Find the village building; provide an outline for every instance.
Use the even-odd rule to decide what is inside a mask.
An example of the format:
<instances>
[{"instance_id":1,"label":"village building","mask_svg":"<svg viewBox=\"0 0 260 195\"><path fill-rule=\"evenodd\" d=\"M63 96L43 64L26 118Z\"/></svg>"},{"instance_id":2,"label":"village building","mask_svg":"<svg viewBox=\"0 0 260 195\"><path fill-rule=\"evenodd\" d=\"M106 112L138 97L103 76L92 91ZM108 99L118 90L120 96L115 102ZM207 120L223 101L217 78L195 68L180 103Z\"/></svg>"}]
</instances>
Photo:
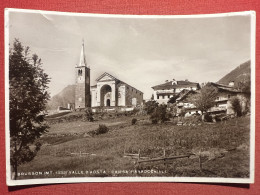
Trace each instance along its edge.
<instances>
[{"instance_id":1,"label":"village building","mask_svg":"<svg viewBox=\"0 0 260 195\"><path fill-rule=\"evenodd\" d=\"M100 76L96 79L96 85L90 87L90 68L86 61L84 47L84 42L83 42L80 56L80 60L78 65L76 65L76 79L75 102L75 109L79 109L89 107L134 107L143 104L143 92L116 78L110 74L105 72Z\"/></svg>"},{"instance_id":2,"label":"village building","mask_svg":"<svg viewBox=\"0 0 260 195\"><path fill-rule=\"evenodd\" d=\"M240 101L242 109L243 112L246 109L248 100L245 93L242 92L242 91L235 88L234 87L234 82L232 81L228 83L230 84L229 85L225 85L211 82L206 85L208 85L217 88L217 95L215 101L215 106L209 109L208 112L212 114L224 113L230 115L230 114L234 114L234 111L232 107L231 102L234 97L237 97Z\"/></svg>"},{"instance_id":3,"label":"village building","mask_svg":"<svg viewBox=\"0 0 260 195\"><path fill-rule=\"evenodd\" d=\"M200 110L198 110L194 104L191 101L193 95L199 93L199 91L197 90L188 90L184 89L183 91L179 93L177 100L176 98L177 114L180 115L181 115L183 111L185 114L184 116L200 115L202 114Z\"/></svg>"},{"instance_id":4,"label":"village building","mask_svg":"<svg viewBox=\"0 0 260 195\"><path fill-rule=\"evenodd\" d=\"M195 91L199 89L200 89L200 87L199 83L191 82L187 80L183 81L177 81L173 79L172 81L166 81L165 83L158 85L152 87L153 91L154 90L153 94L154 96L154 100L160 104L167 104L171 97L173 97L177 95L183 91L184 90L191 91Z\"/></svg>"}]
</instances>

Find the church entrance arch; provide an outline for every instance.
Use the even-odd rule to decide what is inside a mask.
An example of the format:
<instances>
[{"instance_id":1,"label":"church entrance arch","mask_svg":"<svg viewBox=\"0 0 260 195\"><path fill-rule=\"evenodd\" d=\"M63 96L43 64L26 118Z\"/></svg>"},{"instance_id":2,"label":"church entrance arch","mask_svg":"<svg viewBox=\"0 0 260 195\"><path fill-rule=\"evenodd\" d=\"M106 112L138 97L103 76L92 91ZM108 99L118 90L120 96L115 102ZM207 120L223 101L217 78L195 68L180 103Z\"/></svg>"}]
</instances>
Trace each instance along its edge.
<instances>
[{"instance_id":1,"label":"church entrance arch","mask_svg":"<svg viewBox=\"0 0 260 195\"><path fill-rule=\"evenodd\" d=\"M102 86L100 91L100 95L101 101L100 100L101 106L106 106L104 107L111 106L111 102L112 94L111 95L112 90L111 86L106 84Z\"/></svg>"}]
</instances>

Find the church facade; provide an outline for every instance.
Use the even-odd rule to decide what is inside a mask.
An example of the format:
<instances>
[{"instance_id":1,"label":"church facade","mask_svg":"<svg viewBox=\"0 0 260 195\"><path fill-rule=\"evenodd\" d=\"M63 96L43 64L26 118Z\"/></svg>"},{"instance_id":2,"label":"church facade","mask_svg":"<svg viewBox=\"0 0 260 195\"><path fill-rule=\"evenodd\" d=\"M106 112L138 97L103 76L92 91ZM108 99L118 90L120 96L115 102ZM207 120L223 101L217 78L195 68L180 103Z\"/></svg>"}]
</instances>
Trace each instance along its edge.
<instances>
[{"instance_id":1,"label":"church facade","mask_svg":"<svg viewBox=\"0 0 260 195\"><path fill-rule=\"evenodd\" d=\"M110 74L106 72L96 79L97 85L93 86L91 86L91 106L93 107L106 106L104 107L117 106L134 106L141 105L143 101L143 93L139 90L116 78Z\"/></svg>"},{"instance_id":2,"label":"church facade","mask_svg":"<svg viewBox=\"0 0 260 195\"><path fill-rule=\"evenodd\" d=\"M75 109L80 109L90 107L134 107L143 103L143 92L116 78L110 74L105 72L100 76L96 79L96 85L90 87L90 68L87 63L86 60L84 48L84 42L82 45L79 64L75 68L76 78L75 101Z\"/></svg>"}]
</instances>

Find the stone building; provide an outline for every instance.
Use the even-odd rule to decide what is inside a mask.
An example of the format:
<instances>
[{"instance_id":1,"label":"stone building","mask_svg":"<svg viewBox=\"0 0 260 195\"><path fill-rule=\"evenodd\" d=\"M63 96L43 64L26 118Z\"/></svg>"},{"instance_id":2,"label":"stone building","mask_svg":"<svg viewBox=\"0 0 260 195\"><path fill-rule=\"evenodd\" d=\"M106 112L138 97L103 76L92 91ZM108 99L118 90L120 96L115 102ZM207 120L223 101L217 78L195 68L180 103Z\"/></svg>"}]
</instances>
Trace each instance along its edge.
<instances>
[{"instance_id":1,"label":"stone building","mask_svg":"<svg viewBox=\"0 0 260 195\"><path fill-rule=\"evenodd\" d=\"M177 81L173 79L172 81L166 81L165 83L158 85L152 87L152 88L154 91L154 100L158 102L160 104L167 104L170 98L180 93L184 90L192 90L194 91L200 89L200 87L199 83L197 83L191 82L187 80L183 81Z\"/></svg>"},{"instance_id":2,"label":"stone building","mask_svg":"<svg viewBox=\"0 0 260 195\"><path fill-rule=\"evenodd\" d=\"M134 106L141 105L143 101L143 93L139 90L116 78L110 74L105 72L101 76L96 79L97 84L95 86L91 86L91 107L100 107L98 106L105 107L110 107L119 106L123 107L130 106Z\"/></svg>"},{"instance_id":3,"label":"stone building","mask_svg":"<svg viewBox=\"0 0 260 195\"><path fill-rule=\"evenodd\" d=\"M128 107L130 106L132 107L143 104L143 93L139 90L135 88L116 78L110 74L106 73L106 72L96 79L97 84L90 87L90 67L87 65L84 48L84 41L82 45L79 64L75 66L76 78L75 101L75 109L79 109L89 107L113 107L117 106L124 107Z\"/></svg>"}]
</instances>

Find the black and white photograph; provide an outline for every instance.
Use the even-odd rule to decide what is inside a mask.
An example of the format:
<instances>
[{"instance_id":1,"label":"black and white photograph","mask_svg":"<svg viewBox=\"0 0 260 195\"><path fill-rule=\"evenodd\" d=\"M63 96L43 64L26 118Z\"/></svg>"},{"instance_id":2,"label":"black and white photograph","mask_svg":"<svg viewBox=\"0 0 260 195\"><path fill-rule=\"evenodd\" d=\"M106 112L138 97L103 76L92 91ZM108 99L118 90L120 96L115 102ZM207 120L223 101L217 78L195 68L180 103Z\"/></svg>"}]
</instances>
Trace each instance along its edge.
<instances>
[{"instance_id":1,"label":"black and white photograph","mask_svg":"<svg viewBox=\"0 0 260 195\"><path fill-rule=\"evenodd\" d=\"M255 11L199 15L166 15L162 16L89 14L16 9L5 9L5 62L6 152L7 184L11 186L32 184L90 182L177 182L254 183L255 111Z\"/></svg>"}]
</instances>

